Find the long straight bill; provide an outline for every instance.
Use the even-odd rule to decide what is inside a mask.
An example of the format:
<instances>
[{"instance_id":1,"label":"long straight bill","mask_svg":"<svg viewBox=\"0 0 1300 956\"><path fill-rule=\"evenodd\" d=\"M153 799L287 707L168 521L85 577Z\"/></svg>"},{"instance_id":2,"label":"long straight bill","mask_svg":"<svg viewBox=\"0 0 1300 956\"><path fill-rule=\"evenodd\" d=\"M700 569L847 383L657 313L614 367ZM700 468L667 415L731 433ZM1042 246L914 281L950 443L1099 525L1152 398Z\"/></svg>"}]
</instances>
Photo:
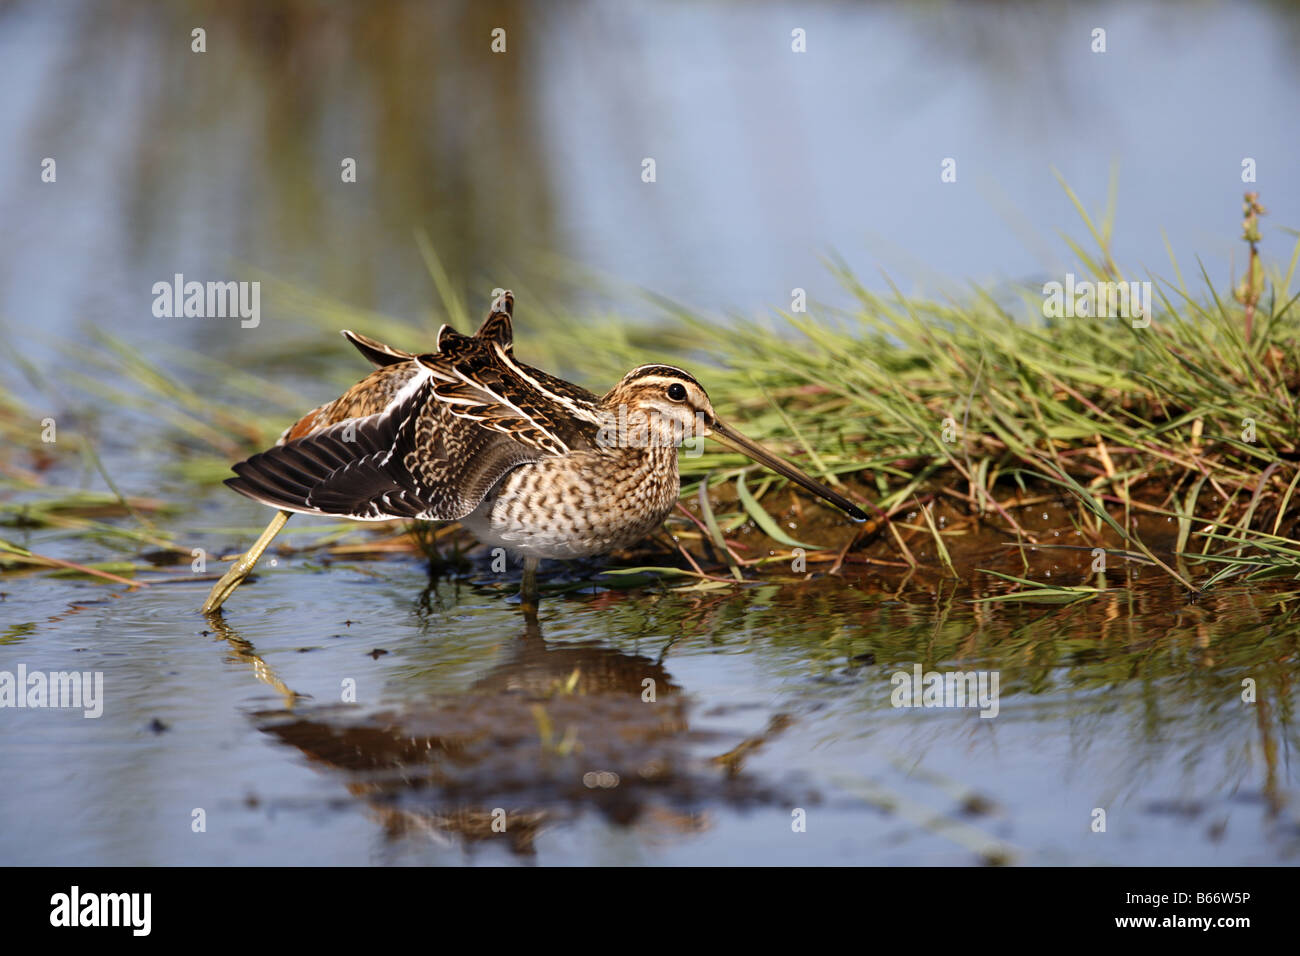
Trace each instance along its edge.
<instances>
[{"instance_id":1,"label":"long straight bill","mask_svg":"<svg viewBox=\"0 0 1300 956\"><path fill-rule=\"evenodd\" d=\"M832 503L856 520L864 521L869 517L862 509L844 497L789 463L720 422L713 422L712 437L742 453L771 470L789 479L822 498Z\"/></svg>"}]
</instances>

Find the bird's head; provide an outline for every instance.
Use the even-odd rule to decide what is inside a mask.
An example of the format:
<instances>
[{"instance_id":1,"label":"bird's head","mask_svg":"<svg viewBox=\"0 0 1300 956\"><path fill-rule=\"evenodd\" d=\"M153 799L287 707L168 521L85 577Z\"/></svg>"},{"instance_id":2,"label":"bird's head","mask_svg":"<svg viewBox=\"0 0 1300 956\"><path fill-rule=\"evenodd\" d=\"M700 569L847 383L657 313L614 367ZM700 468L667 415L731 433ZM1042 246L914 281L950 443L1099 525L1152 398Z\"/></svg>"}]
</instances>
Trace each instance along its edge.
<instances>
[{"instance_id":1,"label":"bird's head","mask_svg":"<svg viewBox=\"0 0 1300 956\"><path fill-rule=\"evenodd\" d=\"M601 401L609 420L601 431L601 443L622 447L679 446L711 437L829 501L857 520L865 520L868 516L854 503L719 420L704 388L693 376L679 368L663 365L644 365L630 371Z\"/></svg>"}]
</instances>

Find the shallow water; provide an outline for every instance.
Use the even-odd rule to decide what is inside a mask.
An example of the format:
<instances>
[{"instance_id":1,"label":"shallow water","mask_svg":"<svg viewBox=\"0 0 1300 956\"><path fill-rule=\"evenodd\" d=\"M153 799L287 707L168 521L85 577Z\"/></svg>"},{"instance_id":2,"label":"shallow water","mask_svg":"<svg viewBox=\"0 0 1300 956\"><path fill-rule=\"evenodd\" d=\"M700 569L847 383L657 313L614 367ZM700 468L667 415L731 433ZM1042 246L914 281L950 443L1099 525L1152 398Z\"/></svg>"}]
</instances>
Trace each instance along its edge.
<instances>
[{"instance_id":1,"label":"shallow water","mask_svg":"<svg viewBox=\"0 0 1300 956\"><path fill-rule=\"evenodd\" d=\"M1273 864L1295 862L1300 846L1297 807L1293 600L1279 608L1261 591L1222 590L1192 605L1157 581L1089 603L1066 606L982 605L913 588L897 599L850 575L708 593L589 591L545 598L535 628L485 568L474 566L465 580L430 583L423 562L406 557L319 570L283 562L237 593L217 628L195 613L207 584L164 584L122 595L93 584L31 578L7 587L0 669L103 671L106 703L98 720L67 710L9 710L0 744L0 814L15 824L0 830L0 858L9 863L605 864L610 863ZM891 706L891 677L920 663L926 671L985 670L999 674L998 712ZM1242 703L1244 676L1255 678L1259 701ZM342 703L344 681L355 681L356 703ZM191 832L196 808L205 813L206 832ZM1092 831L1097 807L1105 810L1106 832Z\"/></svg>"}]
</instances>

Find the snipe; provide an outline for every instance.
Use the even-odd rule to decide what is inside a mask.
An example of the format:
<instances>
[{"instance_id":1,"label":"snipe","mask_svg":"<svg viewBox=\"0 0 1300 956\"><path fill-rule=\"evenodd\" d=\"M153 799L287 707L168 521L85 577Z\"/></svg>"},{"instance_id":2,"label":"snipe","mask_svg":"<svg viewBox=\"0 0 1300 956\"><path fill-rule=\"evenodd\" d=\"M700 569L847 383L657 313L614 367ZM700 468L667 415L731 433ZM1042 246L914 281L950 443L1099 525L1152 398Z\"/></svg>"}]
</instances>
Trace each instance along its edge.
<instances>
[{"instance_id":1,"label":"snipe","mask_svg":"<svg viewBox=\"0 0 1300 956\"><path fill-rule=\"evenodd\" d=\"M325 514L374 521L391 519L458 520L480 540L524 557L524 597L535 600L535 571L540 558L573 558L601 554L637 541L662 523L679 496L677 449L685 440L712 436L838 506L858 521L867 517L855 504L719 421L700 382L680 368L655 364L634 368L603 398L516 360L512 351L512 293L502 292L476 335L466 337L443 325L434 352L415 355L347 330L343 333L377 369L338 399L312 411L283 433L275 446L235 465L228 486L279 511L264 533L213 588L202 610L215 611L247 575L291 513Z\"/></svg>"}]
</instances>

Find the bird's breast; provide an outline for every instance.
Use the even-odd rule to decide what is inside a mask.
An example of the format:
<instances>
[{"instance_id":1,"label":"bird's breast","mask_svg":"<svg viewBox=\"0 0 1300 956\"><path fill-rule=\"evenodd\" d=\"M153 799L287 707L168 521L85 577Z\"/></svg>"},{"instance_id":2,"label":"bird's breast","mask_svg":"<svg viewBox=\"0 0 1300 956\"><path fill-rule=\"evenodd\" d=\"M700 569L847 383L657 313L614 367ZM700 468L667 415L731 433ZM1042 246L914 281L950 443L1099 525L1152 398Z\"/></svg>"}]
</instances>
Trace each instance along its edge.
<instances>
[{"instance_id":1,"label":"bird's breast","mask_svg":"<svg viewBox=\"0 0 1300 956\"><path fill-rule=\"evenodd\" d=\"M511 553L542 558L573 558L597 555L635 543L659 526L675 504L680 488L675 447L641 449L601 449L580 451L519 466L507 473L463 523L481 542L505 547Z\"/></svg>"}]
</instances>

